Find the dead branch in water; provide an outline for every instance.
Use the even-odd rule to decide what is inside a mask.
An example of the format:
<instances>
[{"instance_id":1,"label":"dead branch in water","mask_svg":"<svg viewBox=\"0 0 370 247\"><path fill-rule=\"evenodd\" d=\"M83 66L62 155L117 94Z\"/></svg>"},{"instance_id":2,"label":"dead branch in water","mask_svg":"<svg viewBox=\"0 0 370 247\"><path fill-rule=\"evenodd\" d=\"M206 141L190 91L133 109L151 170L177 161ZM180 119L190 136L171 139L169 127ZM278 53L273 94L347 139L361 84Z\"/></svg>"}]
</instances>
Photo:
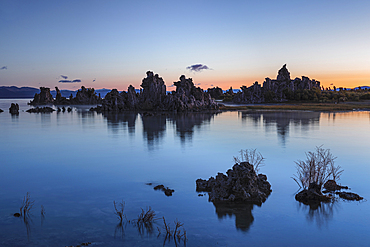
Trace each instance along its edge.
<instances>
[{"instance_id":1,"label":"dead branch in water","mask_svg":"<svg viewBox=\"0 0 370 247\"><path fill-rule=\"evenodd\" d=\"M22 204L20 208L20 215L24 217L27 217L28 216L31 209L33 207L34 201L31 201L30 196L28 191L27 193L23 200Z\"/></svg>"},{"instance_id":2,"label":"dead branch in water","mask_svg":"<svg viewBox=\"0 0 370 247\"><path fill-rule=\"evenodd\" d=\"M115 213L120 221L122 224L122 222L125 217L125 215L123 213L125 205L125 203L122 199L122 202L118 204L118 206L117 208L117 203L114 201L113 200L115 211Z\"/></svg>"}]
</instances>

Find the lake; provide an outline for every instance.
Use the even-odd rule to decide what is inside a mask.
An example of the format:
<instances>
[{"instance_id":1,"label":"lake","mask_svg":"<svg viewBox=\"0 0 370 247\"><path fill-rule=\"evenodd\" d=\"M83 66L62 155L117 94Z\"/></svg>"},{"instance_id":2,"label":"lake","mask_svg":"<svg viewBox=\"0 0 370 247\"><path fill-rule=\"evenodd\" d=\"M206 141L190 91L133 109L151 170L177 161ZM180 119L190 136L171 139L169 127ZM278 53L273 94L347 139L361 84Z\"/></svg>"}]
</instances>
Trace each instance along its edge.
<instances>
[{"instance_id":1,"label":"lake","mask_svg":"<svg viewBox=\"0 0 370 247\"><path fill-rule=\"evenodd\" d=\"M188 246L368 246L370 241L370 207L367 200L370 196L369 190L370 160L369 144L370 136L370 112L362 111L329 113L294 111L277 112L265 111L171 114L148 116L133 113L113 114L100 114L88 111L89 107L74 107L72 112L43 114L27 113L29 99L0 100L0 108L4 110L0 115L0 246L73 246L90 241L92 246L183 246L184 242L165 238L162 216L173 228L175 220L181 221L186 232ZM259 172L266 174L272 187L272 193L261 206L247 204L223 206L216 206L207 200L209 195L199 196L195 189L195 180L199 178L207 179L219 172L224 173L233 166L233 157L238 155L240 149L257 149L266 159ZM294 197L300 187L291 178L296 172L295 161L305 159L305 153L322 145L337 157L336 162L344 171L339 182L366 199L360 202L350 202L339 199L332 203L323 204L315 210L296 201ZM154 210L158 219L151 227L139 227L133 222L142 211L150 208ZM12 215L17 213L27 192L34 203L27 221ZM127 219L120 225L114 210L113 201L125 203L124 213ZM160 184L175 190L171 197L152 188ZM20 113L16 117L8 113L11 101L20 104ZM41 215L41 207L45 208L45 214Z\"/></svg>"}]
</instances>

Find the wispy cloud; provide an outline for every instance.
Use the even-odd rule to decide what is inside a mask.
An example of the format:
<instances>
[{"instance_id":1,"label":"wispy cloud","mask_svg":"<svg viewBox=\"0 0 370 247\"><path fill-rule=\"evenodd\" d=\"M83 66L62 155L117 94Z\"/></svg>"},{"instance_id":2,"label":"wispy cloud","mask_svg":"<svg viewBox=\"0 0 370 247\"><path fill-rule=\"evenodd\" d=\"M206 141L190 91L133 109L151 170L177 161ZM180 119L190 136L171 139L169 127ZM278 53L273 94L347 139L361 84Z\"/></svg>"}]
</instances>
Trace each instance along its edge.
<instances>
[{"instance_id":1,"label":"wispy cloud","mask_svg":"<svg viewBox=\"0 0 370 247\"><path fill-rule=\"evenodd\" d=\"M59 83L78 83L82 81L80 79L76 79L74 80L59 80Z\"/></svg>"},{"instance_id":2,"label":"wispy cloud","mask_svg":"<svg viewBox=\"0 0 370 247\"><path fill-rule=\"evenodd\" d=\"M68 76L60 75L60 77L64 79L64 80L68 79Z\"/></svg>"},{"instance_id":3,"label":"wispy cloud","mask_svg":"<svg viewBox=\"0 0 370 247\"><path fill-rule=\"evenodd\" d=\"M0 70L3 70L7 69L7 66L4 66L0 68Z\"/></svg>"},{"instance_id":4,"label":"wispy cloud","mask_svg":"<svg viewBox=\"0 0 370 247\"><path fill-rule=\"evenodd\" d=\"M195 65L191 65L185 68L187 69L194 72L199 72L203 70L210 70L210 69L207 65L199 64L193 64Z\"/></svg>"}]
</instances>

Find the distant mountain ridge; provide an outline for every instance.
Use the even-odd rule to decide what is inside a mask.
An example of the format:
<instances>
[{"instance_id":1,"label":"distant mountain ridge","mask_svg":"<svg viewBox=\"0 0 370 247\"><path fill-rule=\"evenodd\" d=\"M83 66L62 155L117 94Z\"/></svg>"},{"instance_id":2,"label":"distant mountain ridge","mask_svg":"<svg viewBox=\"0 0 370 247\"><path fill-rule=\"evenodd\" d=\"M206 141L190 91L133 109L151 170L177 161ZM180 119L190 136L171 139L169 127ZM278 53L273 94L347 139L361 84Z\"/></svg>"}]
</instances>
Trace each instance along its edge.
<instances>
[{"instance_id":1,"label":"distant mountain ridge","mask_svg":"<svg viewBox=\"0 0 370 247\"><path fill-rule=\"evenodd\" d=\"M39 93L40 90L36 88L28 87L23 87L19 88L15 86L1 86L0 89L0 98L33 98L35 94L35 93Z\"/></svg>"},{"instance_id":2,"label":"distant mountain ridge","mask_svg":"<svg viewBox=\"0 0 370 247\"><path fill-rule=\"evenodd\" d=\"M0 98L4 99L15 98L33 98L36 93L40 93L40 89L39 88L27 87L5 86L0 86ZM74 90L60 90L61 93L63 97L69 98L72 93L73 98L74 96L75 98L78 90L72 91ZM104 89L97 89L95 90L96 94L101 96L103 99L107 93L111 91L111 89L107 89L103 88ZM56 91L51 89L51 93L54 98L56 97ZM135 90L139 92L141 91L139 90Z\"/></svg>"}]
</instances>

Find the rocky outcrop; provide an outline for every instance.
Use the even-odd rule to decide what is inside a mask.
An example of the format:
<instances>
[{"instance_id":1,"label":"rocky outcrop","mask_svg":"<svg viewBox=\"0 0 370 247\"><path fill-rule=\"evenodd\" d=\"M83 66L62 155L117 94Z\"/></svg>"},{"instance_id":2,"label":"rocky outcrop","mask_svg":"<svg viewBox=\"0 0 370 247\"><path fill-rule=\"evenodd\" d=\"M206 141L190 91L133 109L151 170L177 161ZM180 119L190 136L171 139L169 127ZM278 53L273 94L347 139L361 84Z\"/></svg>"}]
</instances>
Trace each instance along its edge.
<instances>
[{"instance_id":1,"label":"rocky outcrop","mask_svg":"<svg viewBox=\"0 0 370 247\"><path fill-rule=\"evenodd\" d=\"M70 99L70 104L81 105L92 105L101 103L101 99L100 97L96 95L94 88L86 88L83 86L81 86L81 89L77 91L76 97Z\"/></svg>"},{"instance_id":2,"label":"rocky outcrop","mask_svg":"<svg viewBox=\"0 0 370 247\"><path fill-rule=\"evenodd\" d=\"M14 114L19 114L19 105L16 103L11 103L11 105L9 109L9 113Z\"/></svg>"},{"instance_id":3,"label":"rocky outcrop","mask_svg":"<svg viewBox=\"0 0 370 247\"><path fill-rule=\"evenodd\" d=\"M54 104L57 105L66 105L70 104L70 100L69 100L65 97L62 96L60 91L58 87L55 87L56 93L56 97L54 101Z\"/></svg>"},{"instance_id":4,"label":"rocky outcrop","mask_svg":"<svg viewBox=\"0 0 370 247\"><path fill-rule=\"evenodd\" d=\"M44 87L40 87L40 93L36 93L33 100L27 104L31 105L41 105L54 104L54 100L50 92L50 88Z\"/></svg>"},{"instance_id":5,"label":"rocky outcrop","mask_svg":"<svg viewBox=\"0 0 370 247\"><path fill-rule=\"evenodd\" d=\"M120 93L115 89L106 95L102 102L102 105L91 109L92 111L105 112L115 112L135 110L144 111L192 111L215 110L219 108L216 102L211 97L209 93L205 92L200 87L195 87L191 78L186 79L186 76L181 76L179 81L174 83L176 90L170 94L166 95L166 87L162 78L150 71L147 72L147 77L142 80L141 88L141 93L137 94L134 87L130 85L127 92L122 92Z\"/></svg>"},{"instance_id":6,"label":"rocky outcrop","mask_svg":"<svg viewBox=\"0 0 370 247\"><path fill-rule=\"evenodd\" d=\"M143 110L150 110L163 109L165 105L163 105L166 95L166 87L164 83L163 79L156 74L154 75L152 71L147 71L147 77L142 80L142 85L141 83L142 91L140 94L140 108Z\"/></svg>"},{"instance_id":7,"label":"rocky outcrop","mask_svg":"<svg viewBox=\"0 0 370 247\"><path fill-rule=\"evenodd\" d=\"M40 87L40 93L38 94L36 93L33 100L27 104L32 105L46 105L50 104L57 105L72 105L70 104L79 105L92 105L101 103L103 99L96 95L94 88L85 88L83 85L80 90L78 90L75 98L71 95L69 99L62 96L60 91L58 87L55 87L56 91L56 99L53 98L50 92L50 88Z\"/></svg>"},{"instance_id":8,"label":"rocky outcrop","mask_svg":"<svg viewBox=\"0 0 370 247\"><path fill-rule=\"evenodd\" d=\"M220 99L223 94L223 90L221 88L217 87L212 87L214 88L208 88L207 91L211 96L214 99Z\"/></svg>"},{"instance_id":9,"label":"rocky outcrop","mask_svg":"<svg viewBox=\"0 0 370 247\"><path fill-rule=\"evenodd\" d=\"M241 88L241 92L235 95L233 101L236 103L254 103L275 102L279 102L286 101L289 93L293 93L298 90L318 88L320 89L320 82L315 80L310 80L308 77L302 76L302 78L296 78L292 81L290 77L290 73L287 68L285 63L282 68L278 72L276 80L273 80L269 78L266 78L262 86L256 82L250 87L242 86Z\"/></svg>"},{"instance_id":10,"label":"rocky outcrop","mask_svg":"<svg viewBox=\"0 0 370 247\"><path fill-rule=\"evenodd\" d=\"M56 110L52 109L54 108L48 107L37 107L35 108L31 108L27 110L26 111L26 112L31 113L50 113Z\"/></svg>"},{"instance_id":11,"label":"rocky outcrop","mask_svg":"<svg viewBox=\"0 0 370 247\"><path fill-rule=\"evenodd\" d=\"M200 179L196 180L196 190L199 192L208 192L209 196L209 201L214 202L237 202L237 201L254 203L260 206L265 201L272 191L271 186L267 179L266 175L260 174L257 175L253 166L247 162L240 162L239 164L235 164L232 169L229 169L226 173L227 175L220 173L219 172L215 178L212 177L207 180Z\"/></svg>"}]
</instances>

